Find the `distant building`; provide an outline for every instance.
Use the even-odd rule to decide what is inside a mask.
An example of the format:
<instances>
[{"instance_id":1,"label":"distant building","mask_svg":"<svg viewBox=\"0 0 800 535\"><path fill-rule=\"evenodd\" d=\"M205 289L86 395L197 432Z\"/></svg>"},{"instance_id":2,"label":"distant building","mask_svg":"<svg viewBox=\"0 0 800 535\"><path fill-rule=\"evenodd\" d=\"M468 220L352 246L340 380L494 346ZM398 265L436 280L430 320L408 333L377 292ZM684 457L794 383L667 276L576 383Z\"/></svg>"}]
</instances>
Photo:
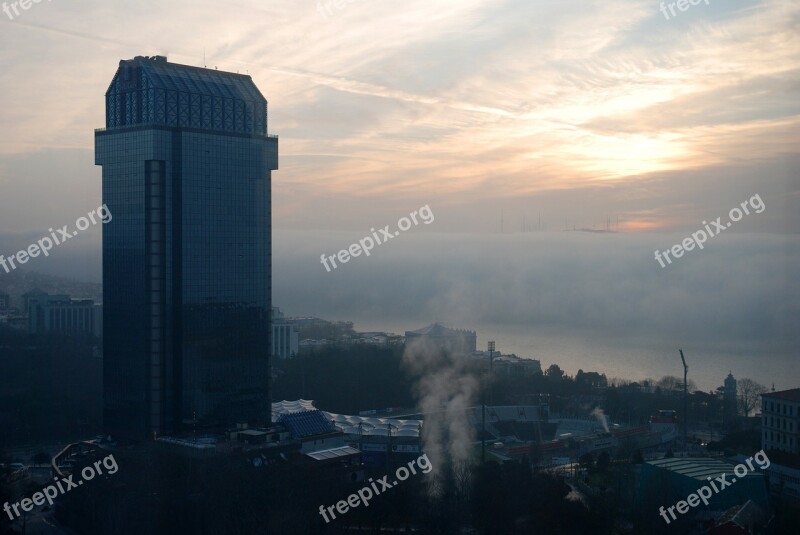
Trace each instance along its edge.
<instances>
[{"instance_id":1,"label":"distant building","mask_svg":"<svg viewBox=\"0 0 800 535\"><path fill-rule=\"evenodd\" d=\"M34 334L65 334L75 336L87 336L102 337L102 305L96 305L92 299L73 299L66 295L58 295L39 294L27 297L29 333Z\"/></svg>"},{"instance_id":2,"label":"distant building","mask_svg":"<svg viewBox=\"0 0 800 535\"><path fill-rule=\"evenodd\" d=\"M514 354L508 355L495 355L492 361L492 367L495 374L508 377L517 376L542 375L541 361L534 359L521 358ZM489 356L488 352L479 352L475 354L486 358L486 362L489 362Z\"/></svg>"},{"instance_id":3,"label":"distant building","mask_svg":"<svg viewBox=\"0 0 800 535\"><path fill-rule=\"evenodd\" d=\"M657 433L661 434L663 443L672 443L675 439L677 435L678 424L677 411L673 410L659 410L657 414L650 417L650 430Z\"/></svg>"},{"instance_id":4,"label":"distant building","mask_svg":"<svg viewBox=\"0 0 800 535\"><path fill-rule=\"evenodd\" d=\"M477 337L475 331L449 328L439 323L435 323L426 327L413 331L406 331L405 335L407 344L417 341L423 341L437 348L450 351L457 353L470 355L476 351L476 341Z\"/></svg>"},{"instance_id":5,"label":"distant building","mask_svg":"<svg viewBox=\"0 0 800 535\"><path fill-rule=\"evenodd\" d=\"M769 479L770 489L772 493L800 504L800 452L798 430L800 423L800 388L762 394L761 411L761 446L770 458L770 465L766 470Z\"/></svg>"},{"instance_id":6,"label":"distant building","mask_svg":"<svg viewBox=\"0 0 800 535\"><path fill-rule=\"evenodd\" d=\"M278 307L272 307L272 356L284 359L290 358L299 352L299 334L294 324L287 320Z\"/></svg>"},{"instance_id":7,"label":"distant building","mask_svg":"<svg viewBox=\"0 0 800 535\"><path fill-rule=\"evenodd\" d=\"M24 314L27 314L29 311L30 302L32 298L40 296L47 295L45 292L38 288L34 288L27 292L22 295L23 302L23 306L22 310Z\"/></svg>"},{"instance_id":8,"label":"distant building","mask_svg":"<svg viewBox=\"0 0 800 535\"><path fill-rule=\"evenodd\" d=\"M762 393L762 449L767 450L778 450L800 456L800 388L776 392Z\"/></svg>"},{"instance_id":9,"label":"distant building","mask_svg":"<svg viewBox=\"0 0 800 535\"><path fill-rule=\"evenodd\" d=\"M730 429L734 427L738 416L737 395L737 383L731 372L724 381L723 402L723 425L726 429Z\"/></svg>"},{"instance_id":10,"label":"distant building","mask_svg":"<svg viewBox=\"0 0 800 535\"><path fill-rule=\"evenodd\" d=\"M10 308L10 295L4 292L0 292L0 310L4 310Z\"/></svg>"}]
</instances>

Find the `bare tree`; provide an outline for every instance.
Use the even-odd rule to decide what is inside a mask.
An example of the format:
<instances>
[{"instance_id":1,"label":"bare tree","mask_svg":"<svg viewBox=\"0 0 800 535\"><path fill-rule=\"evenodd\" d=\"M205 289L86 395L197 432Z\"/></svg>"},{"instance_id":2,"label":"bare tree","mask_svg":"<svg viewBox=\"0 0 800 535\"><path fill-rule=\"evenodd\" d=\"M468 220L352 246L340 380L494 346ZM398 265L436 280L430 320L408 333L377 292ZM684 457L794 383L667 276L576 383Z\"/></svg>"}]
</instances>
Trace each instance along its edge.
<instances>
[{"instance_id":1,"label":"bare tree","mask_svg":"<svg viewBox=\"0 0 800 535\"><path fill-rule=\"evenodd\" d=\"M766 387L749 378L744 378L737 381L739 404L741 411L745 416L749 416L751 412L755 410L758 405L760 395L767 391Z\"/></svg>"},{"instance_id":2,"label":"bare tree","mask_svg":"<svg viewBox=\"0 0 800 535\"><path fill-rule=\"evenodd\" d=\"M683 378L667 375L661 378L655 385L666 391L683 391ZM696 385L690 378L687 382L687 388L690 393L696 390Z\"/></svg>"}]
</instances>

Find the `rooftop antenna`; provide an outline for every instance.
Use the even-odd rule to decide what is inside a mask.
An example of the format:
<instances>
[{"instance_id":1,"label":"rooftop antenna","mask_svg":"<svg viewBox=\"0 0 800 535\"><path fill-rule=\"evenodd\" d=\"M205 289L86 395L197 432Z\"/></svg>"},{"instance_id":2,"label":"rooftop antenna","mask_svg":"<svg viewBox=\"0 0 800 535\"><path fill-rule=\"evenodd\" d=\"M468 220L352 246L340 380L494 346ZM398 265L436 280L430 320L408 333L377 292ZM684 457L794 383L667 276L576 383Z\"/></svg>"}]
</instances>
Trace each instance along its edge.
<instances>
[{"instance_id":1,"label":"rooftop antenna","mask_svg":"<svg viewBox=\"0 0 800 535\"><path fill-rule=\"evenodd\" d=\"M207 68L206 61L206 55L205 48L204 46L203 55L203 64L204 68Z\"/></svg>"}]
</instances>

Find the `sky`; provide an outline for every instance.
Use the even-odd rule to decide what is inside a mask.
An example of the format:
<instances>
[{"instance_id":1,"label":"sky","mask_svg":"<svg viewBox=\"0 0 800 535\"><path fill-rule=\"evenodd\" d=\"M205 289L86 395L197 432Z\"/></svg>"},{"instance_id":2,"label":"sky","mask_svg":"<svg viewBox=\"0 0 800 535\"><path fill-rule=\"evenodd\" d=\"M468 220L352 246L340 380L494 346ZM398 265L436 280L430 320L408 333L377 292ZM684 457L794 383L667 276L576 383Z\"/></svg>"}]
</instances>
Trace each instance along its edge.
<instances>
[{"instance_id":1,"label":"sky","mask_svg":"<svg viewBox=\"0 0 800 535\"><path fill-rule=\"evenodd\" d=\"M778 355L796 354L797 340L786 326L798 324L795 283L800 229L800 98L800 0L711 0L666 17L655 0L382 0L200 1L43 0L11 18L0 12L0 252L8 253L101 205L100 168L94 165L93 129L104 126L104 94L120 60L140 55L165 55L173 62L250 74L269 102L269 132L280 136L280 170L273 173L274 296L291 314L321 313L401 331L439 318L466 327L579 330L624 336L624 327L652 341L678 336L702 340L701 324L714 324L705 335L722 354L733 341L760 340ZM329 274L318 260L428 204L437 220ZM706 248L662 269L653 258L654 249L663 250L757 194L768 208L743 218ZM31 262L30 268L99 281L99 229L94 227L48 258ZM606 229L615 235L563 232L568 229ZM524 335L512 345L525 350Z\"/></svg>"}]
</instances>

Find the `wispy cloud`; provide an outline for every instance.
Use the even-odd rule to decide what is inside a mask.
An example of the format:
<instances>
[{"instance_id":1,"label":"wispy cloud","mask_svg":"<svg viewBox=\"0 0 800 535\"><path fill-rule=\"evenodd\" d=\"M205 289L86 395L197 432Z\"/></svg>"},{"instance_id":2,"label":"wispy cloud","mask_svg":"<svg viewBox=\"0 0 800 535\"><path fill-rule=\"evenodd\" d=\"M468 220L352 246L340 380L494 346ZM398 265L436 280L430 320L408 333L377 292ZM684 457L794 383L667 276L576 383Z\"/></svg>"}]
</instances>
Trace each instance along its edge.
<instances>
[{"instance_id":1,"label":"wispy cloud","mask_svg":"<svg viewBox=\"0 0 800 535\"><path fill-rule=\"evenodd\" d=\"M800 3L775 0L715 2L666 22L653 1L521 0L366 1L353 4L325 19L318 14L316 2L243 1L227 5L209 1L141 2L87 0L50 4L26 13L25 21L4 21L0 38L0 86L10 106L0 107L0 155L11 156L67 148L93 149L92 129L103 124L102 97L118 60L140 54L166 54L175 61L249 73L271 101L271 131L281 134L281 171L276 174L276 186L286 185L286 205L302 206L301 199L291 198L291 183L320 200L328 196L415 200L422 194L467 204L486 199L532 198L551 191L593 188L600 182L649 182L665 174L718 169L744 162L775 166L787 154L796 153L799 132L797 90L800 80Z\"/></svg>"}]
</instances>

